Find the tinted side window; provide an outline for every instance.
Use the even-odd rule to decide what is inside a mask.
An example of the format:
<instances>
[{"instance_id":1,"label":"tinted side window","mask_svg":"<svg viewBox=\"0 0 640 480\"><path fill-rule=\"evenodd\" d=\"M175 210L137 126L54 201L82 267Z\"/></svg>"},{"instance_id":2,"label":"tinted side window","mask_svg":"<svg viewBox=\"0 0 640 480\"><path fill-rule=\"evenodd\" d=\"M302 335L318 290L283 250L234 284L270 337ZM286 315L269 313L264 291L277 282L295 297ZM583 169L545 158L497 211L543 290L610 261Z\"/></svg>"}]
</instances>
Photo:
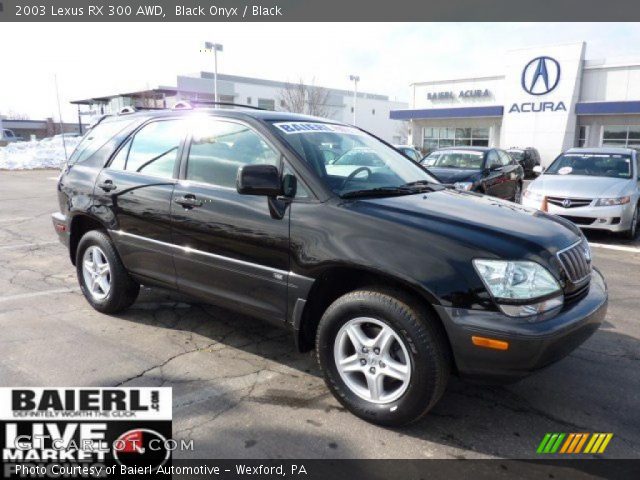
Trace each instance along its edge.
<instances>
[{"instance_id":1,"label":"tinted side window","mask_svg":"<svg viewBox=\"0 0 640 480\"><path fill-rule=\"evenodd\" d=\"M506 152L502 151L498 151L498 154L500 159L500 163L504 166L509 165L513 162L511 158Z\"/></svg>"},{"instance_id":2,"label":"tinted side window","mask_svg":"<svg viewBox=\"0 0 640 480\"><path fill-rule=\"evenodd\" d=\"M172 178L178 155L179 147L185 132L183 120L168 120L166 121L156 121L145 126L135 134L132 140L128 141L118 153L112 162L111 168L120 169L166 178Z\"/></svg>"},{"instance_id":3,"label":"tinted side window","mask_svg":"<svg viewBox=\"0 0 640 480\"><path fill-rule=\"evenodd\" d=\"M128 126L134 122L130 119L125 119L114 121L106 121L106 123L100 123L87 132L72 154L69 160L69 164L84 163L89 159L115 136Z\"/></svg>"},{"instance_id":4,"label":"tinted side window","mask_svg":"<svg viewBox=\"0 0 640 480\"><path fill-rule=\"evenodd\" d=\"M231 188L235 188L236 179L238 170L241 166L252 164L267 164L279 166L280 154L269 146L260 135L245 125L212 119L203 121L193 127L193 136L188 157L186 179Z\"/></svg>"},{"instance_id":5,"label":"tinted side window","mask_svg":"<svg viewBox=\"0 0 640 480\"><path fill-rule=\"evenodd\" d=\"M491 169L500 167L502 164L499 158L498 153L494 150L493 150L488 153L486 167L487 168Z\"/></svg>"}]
</instances>

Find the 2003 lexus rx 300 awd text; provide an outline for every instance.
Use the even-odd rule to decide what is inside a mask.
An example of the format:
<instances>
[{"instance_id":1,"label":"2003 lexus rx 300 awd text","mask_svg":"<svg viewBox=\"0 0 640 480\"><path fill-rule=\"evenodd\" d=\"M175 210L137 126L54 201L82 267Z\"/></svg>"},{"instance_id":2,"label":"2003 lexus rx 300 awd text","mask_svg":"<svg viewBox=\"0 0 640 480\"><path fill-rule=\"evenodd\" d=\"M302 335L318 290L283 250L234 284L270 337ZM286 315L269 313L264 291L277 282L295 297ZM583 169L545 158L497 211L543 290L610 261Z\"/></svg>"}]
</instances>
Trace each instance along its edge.
<instances>
[{"instance_id":1,"label":"2003 lexus rx 300 awd text","mask_svg":"<svg viewBox=\"0 0 640 480\"><path fill-rule=\"evenodd\" d=\"M474 379L513 380L560 359L586 340L601 324L608 304L604 278L592 267L589 246L578 228L568 221L506 201L443 187L423 168L387 144L357 128L325 120L281 112L185 109L132 113L106 117L84 137L60 176L58 187L60 211L53 216L54 227L69 249L84 296L95 309L107 313L122 311L135 301L140 284L166 287L291 330L300 351L315 349L327 384L338 400L356 415L381 425L399 425L414 421L430 410L442 395L451 373ZM356 148L377 158L370 166L329 169L322 153L329 148L343 157Z\"/></svg>"}]
</instances>

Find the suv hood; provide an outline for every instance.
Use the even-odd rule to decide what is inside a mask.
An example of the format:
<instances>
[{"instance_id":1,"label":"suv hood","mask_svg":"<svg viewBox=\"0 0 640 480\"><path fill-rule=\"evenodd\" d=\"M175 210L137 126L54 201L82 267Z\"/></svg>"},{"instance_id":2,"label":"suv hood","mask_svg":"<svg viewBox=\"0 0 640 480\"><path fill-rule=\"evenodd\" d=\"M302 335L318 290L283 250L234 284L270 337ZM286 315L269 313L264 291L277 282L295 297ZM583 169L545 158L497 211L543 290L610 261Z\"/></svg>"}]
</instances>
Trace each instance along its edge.
<instances>
[{"instance_id":1,"label":"suv hood","mask_svg":"<svg viewBox=\"0 0 640 480\"><path fill-rule=\"evenodd\" d=\"M624 195L624 191L630 182L630 179L571 175L557 175L543 174L531 183L529 187L530 190L547 196L552 196L576 198L610 198Z\"/></svg>"},{"instance_id":2,"label":"suv hood","mask_svg":"<svg viewBox=\"0 0 640 480\"><path fill-rule=\"evenodd\" d=\"M577 242L582 235L579 229L570 222L559 217L513 203L478 194L449 189L423 194L357 200L359 205L352 208L404 225L453 239L472 246L479 251L491 252L498 257L524 258L548 252L552 254ZM424 248L428 249L429 245L425 243Z\"/></svg>"},{"instance_id":3,"label":"suv hood","mask_svg":"<svg viewBox=\"0 0 640 480\"><path fill-rule=\"evenodd\" d=\"M428 167L427 170L434 175L443 183L452 183L466 181L476 181L478 176L480 175L480 171L476 169L443 168L433 167Z\"/></svg>"}]
</instances>

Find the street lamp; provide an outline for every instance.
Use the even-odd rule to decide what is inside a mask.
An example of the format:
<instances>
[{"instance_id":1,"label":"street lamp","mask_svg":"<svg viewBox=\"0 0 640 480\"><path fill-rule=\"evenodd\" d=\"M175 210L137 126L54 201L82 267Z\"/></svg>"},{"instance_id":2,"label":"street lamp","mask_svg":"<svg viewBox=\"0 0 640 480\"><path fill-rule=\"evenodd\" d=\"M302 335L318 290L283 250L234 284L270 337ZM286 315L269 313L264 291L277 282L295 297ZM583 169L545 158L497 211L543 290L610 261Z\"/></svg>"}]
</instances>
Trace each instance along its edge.
<instances>
[{"instance_id":1,"label":"street lamp","mask_svg":"<svg viewBox=\"0 0 640 480\"><path fill-rule=\"evenodd\" d=\"M218 102L217 74L217 51L223 52L223 46L224 45L210 42L205 42L205 49L208 50L213 51L214 55L214 102Z\"/></svg>"},{"instance_id":2,"label":"street lamp","mask_svg":"<svg viewBox=\"0 0 640 480\"><path fill-rule=\"evenodd\" d=\"M357 94L357 87L359 80L360 82L360 77L356 75L350 75L350 80L354 82L354 86L353 105L353 125L356 125L356 114Z\"/></svg>"}]
</instances>

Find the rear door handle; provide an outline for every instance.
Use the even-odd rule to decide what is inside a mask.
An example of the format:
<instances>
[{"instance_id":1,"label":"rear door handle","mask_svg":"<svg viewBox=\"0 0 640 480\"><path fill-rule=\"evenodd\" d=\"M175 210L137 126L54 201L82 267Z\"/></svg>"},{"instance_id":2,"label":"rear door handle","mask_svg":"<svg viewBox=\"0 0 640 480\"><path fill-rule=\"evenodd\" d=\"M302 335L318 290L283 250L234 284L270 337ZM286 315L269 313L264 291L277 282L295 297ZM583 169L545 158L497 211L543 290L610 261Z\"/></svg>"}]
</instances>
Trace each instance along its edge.
<instances>
[{"instance_id":1,"label":"rear door handle","mask_svg":"<svg viewBox=\"0 0 640 480\"><path fill-rule=\"evenodd\" d=\"M98 185L98 187L107 192L114 190L118 187L117 186L113 184L112 180L106 180Z\"/></svg>"},{"instance_id":2,"label":"rear door handle","mask_svg":"<svg viewBox=\"0 0 640 480\"><path fill-rule=\"evenodd\" d=\"M179 204L186 208L199 207L203 205L202 201L197 199L194 194L187 194L181 197L177 197L174 199L175 203Z\"/></svg>"}]
</instances>

